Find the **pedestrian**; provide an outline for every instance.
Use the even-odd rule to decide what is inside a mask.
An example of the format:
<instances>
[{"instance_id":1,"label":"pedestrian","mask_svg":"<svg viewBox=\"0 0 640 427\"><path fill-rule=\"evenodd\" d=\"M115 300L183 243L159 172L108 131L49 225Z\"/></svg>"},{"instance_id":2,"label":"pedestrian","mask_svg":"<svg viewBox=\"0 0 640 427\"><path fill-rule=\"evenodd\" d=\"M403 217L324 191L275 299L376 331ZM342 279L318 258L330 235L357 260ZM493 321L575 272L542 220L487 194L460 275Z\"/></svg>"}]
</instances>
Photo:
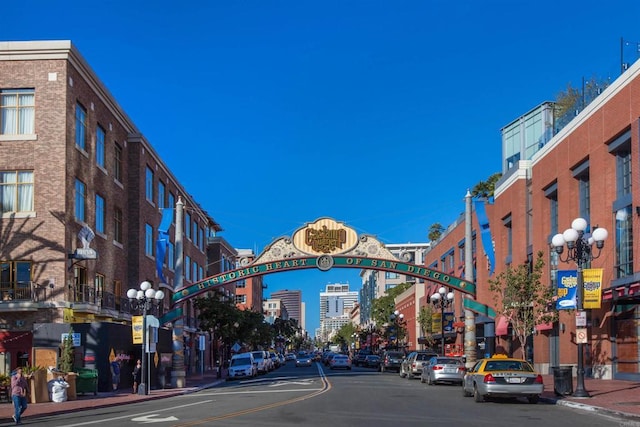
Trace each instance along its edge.
<instances>
[{"instance_id":1,"label":"pedestrian","mask_svg":"<svg viewBox=\"0 0 640 427\"><path fill-rule=\"evenodd\" d=\"M18 367L15 372L15 373L11 378L11 394L14 407L14 414L12 417L16 425L17 424L21 424L21 417L27 408L27 396L28 384L27 380L31 376L24 376L22 367Z\"/></svg>"},{"instance_id":2,"label":"pedestrian","mask_svg":"<svg viewBox=\"0 0 640 427\"><path fill-rule=\"evenodd\" d=\"M115 359L111 362L110 367L112 379L112 383L113 391L116 391L118 388L120 380L120 365L119 360Z\"/></svg>"},{"instance_id":3,"label":"pedestrian","mask_svg":"<svg viewBox=\"0 0 640 427\"><path fill-rule=\"evenodd\" d=\"M137 360L136 365L136 366L133 371L133 394L137 394L138 392L138 388L141 382L142 372L141 360Z\"/></svg>"}]
</instances>

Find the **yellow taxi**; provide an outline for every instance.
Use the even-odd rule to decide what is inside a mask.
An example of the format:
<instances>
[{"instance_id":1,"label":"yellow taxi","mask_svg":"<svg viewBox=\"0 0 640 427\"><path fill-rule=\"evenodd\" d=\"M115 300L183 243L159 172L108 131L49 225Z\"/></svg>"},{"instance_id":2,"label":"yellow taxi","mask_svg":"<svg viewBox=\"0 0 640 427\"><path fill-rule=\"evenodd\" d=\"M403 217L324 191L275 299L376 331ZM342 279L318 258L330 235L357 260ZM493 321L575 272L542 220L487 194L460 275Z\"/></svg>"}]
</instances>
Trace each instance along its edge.
<instances>
[{"instance_id":1,"label":"yellow taxi","mask_svg":"<svg viewBox=\"0 0 640 427\"><path fill-rule=\"evenodd\" d=\"M483 402L486 398L495 397L526 397L529 403L536 404L544 388L542 375L536 373L530 363L525 360L510 357L500 354L490 357L479 360L473 367L465 373L463 380L463 395L467 397L474 396L476 402Z\"/></svg>"}]
</instances>

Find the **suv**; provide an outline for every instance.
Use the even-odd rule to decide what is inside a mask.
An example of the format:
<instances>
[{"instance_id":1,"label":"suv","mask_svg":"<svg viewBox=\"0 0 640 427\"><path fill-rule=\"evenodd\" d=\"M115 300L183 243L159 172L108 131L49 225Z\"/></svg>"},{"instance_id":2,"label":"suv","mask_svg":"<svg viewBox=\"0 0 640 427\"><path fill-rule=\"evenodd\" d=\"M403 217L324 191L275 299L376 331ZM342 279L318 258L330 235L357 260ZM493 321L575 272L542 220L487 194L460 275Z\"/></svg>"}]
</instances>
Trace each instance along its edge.
<instances>
[{"instance_id":1,"label":"suv","mask_svg":"<svg viewBox=\"0 0 640 427\"><path fill-rule=\"evenodd\" d=\"M405 378L412 379L421 376L423 367L422 364L428 362L433 356L438 356L435 352L428 350L421 351L414 351L410 353L402 363L399 372L400 377Z\"/></svg>"},{"instance_id":2,"label":"suv","mask_svg":"<svg viewBox=\"0 0 640 427\"><path fill-rule=\"evenodd\" d=\"M372 351L368 349L363 349L362 351L361 349L353 359L353 365L356 366L364 366L364 362L367 355L371 355Z\"/></svg>"},{"instance_id":3,"label":"suv","mask_svg":"<svg viewBox=\"0 0 640 427\"><path fill-rule=\"evenodd\" d=\"M400 367L402 362L404 358L404 353L400 351L386 351L382 356L380 361L379 370L381 372L390 371L388 370L400 372Z\"/></svg>"}]
</instances>

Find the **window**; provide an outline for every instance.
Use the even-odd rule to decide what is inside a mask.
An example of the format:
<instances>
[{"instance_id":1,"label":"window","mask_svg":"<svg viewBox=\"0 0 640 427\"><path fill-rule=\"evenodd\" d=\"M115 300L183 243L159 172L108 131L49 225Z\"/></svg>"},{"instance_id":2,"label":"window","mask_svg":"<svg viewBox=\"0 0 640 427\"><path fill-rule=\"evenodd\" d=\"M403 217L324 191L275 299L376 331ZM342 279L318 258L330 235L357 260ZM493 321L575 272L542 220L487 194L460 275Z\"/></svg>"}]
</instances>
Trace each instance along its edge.
<instances>
[{"instance_id":1,"label":"window","mask_svg":"<svg viewBox=\"0 0 640 427\"><path fill-rule=\"evenodd\" d=\"M75 142L77 147L86 152L87 121L87 116L86 109L79 103L77 103L76 106L75 123L76 127L75 132Z\"/></svg>"},{"instance_id":2,"label":"window","mask_svg":"<svg viewBox=\"0 0 640 427\"><path fill-rule=\"evenodd\" d=\"M174 194L170 192L168 198L168 203L167 207L174 208L175 206L175 198ZM174 215L174 220L172 221L175 221L175 217Z\"/></svg>"},{"instance_id":3,"label":"window","mask_svg":"<svg viewBox=\"0 0 640 427\"><path fill-rule=\"evenodd\" d=\"M194 245L197 247L198 247L198 225L196 221L194 219L193 226L193 233L192 233Z\"/></svg>"},{"instance_id":4,"label":"window","mask_svg":"<svg viewBox=\"0 0 640 427\"><path fill-rule=\"evenodd\" d=\"M145 224L145 255L152 257L154 253L153 228L150 224Z\"/></svg>"},{"instance_id":5,"label":"window","mask_svg":"<svg viewBox=\"0 0 640 427\"><path fill-rule=\"evenodd\" d=\"M198 266L196 262L194 260L192 263L192 279L194 282L198 280Z\"/></svg>"},{"instance_id":6,"label":"window","mask_svg":"<svg viewBox=\"0 0 640 427\"><path fill-rule=\"evenodd\" d=\"M559 222L558 215L558 200L557 183L554 182L553 184L544 189L544 193L549 202L550 235L551 237L558 233L558 226Z\"/></svg>"},{"instance_id":7,"label":"window","mask_svg":"<svg viewBox=\"0 0 640 427\"><path fill-rule=\"evenodd\" d=\"M505 228L506 233L507 245L507 258L504 262L508 265L512 264L511 263L513 253L512 252L513 247L512 220L511 213L507 217L503 218L503 224Z\"/></svg>"},{"instance_id":8,"label":"window","mask_svg":"<svg viewBox=\"0 0 640 427\"><path fill-rule=\"evenodd\" d=\"M114 240L118 243L123 243L123 217L122 210L117 207L114 210Z\"/></svg>"},{"instance_id":9,"label":"window","mask_svg":"<svg viewBox=\"0 0 640 427\"><path fill-rule=\"evenodd\" d=\"M168 244L167 257L168 255L168 267L170 270L174 270L175 266L175 258L174 256L175 248L173 243L169 241Z\"/></svg>"},{"instance_id":10,"label":"window","mask_svg":"<svg viewBox=\"0 0 640 427\"><path fill-rule=\"evenodd\" d=\"M149 167L147 165L146 169L145 180L145 190L146 198L149 202L153 203L154 199L154 174L153 170Z\"/></svg>"},{"instance_id":11,"label":"window","mask_svg":"<svg viewBox=\"0 0 640 427\"><path fill-rule=\"evenodd\" d=\"M105 166L105 133L104 129L99 125L96 130L96 149L95 153L96 157L96 163L99 167L104 168Z\"/></svg>"},{"instance_id":12,"label":"window","mask_svg":"<svg viewBox=\"0 0 640 427\"><path fill-rule=\"evenodd\" d=\"M187 280L191 280L191 270L190 268L191 260L190 256L187 255L185 259L185 264L183 264L187 267L184 269L185 275L185 279Z\"/></svg>"},{"instance_id":13,"label":"window","mask_svg":"<svg viewBox=\"0 0 640 427\"><path fill-rule=\"evenodd\" d=\"M165 204L166 188L165 184L161 181L159 181L158 186L158 208L165 208L166 206Z\"/></svg>"},{"instance_id":14,"label":"window","mask_svg":"<svg viewBox=\"0 0 640 427\"><path fill-rule=\"evenodd\" d=\"M97 273L95 277L95 284L96 296L101 298L103 296L105 280L105 276L102 274Z\"/></svg>"},{"instance_id":15,"label":"window","mask_svg":"<svg viewBox=\"0 0 640 427\"><path fill-rule=\"evenodd\" d=\"M5 171L0 173L0 205L1 213L34 212L34 182L33 171Z\"/></svg>"},{"instance_id":16,"label":"window","mask_svg":"<svg viewBox=\"0 0 640 427\"><path fill-rule=\"evenodd\" d=\"M246 295L236 295L235 298L235 303L238 304L246 304Z\"/></svg>"},{"instance_id":17,"label":"window","mask_svg":"<svg viewBox=\"0 0 640 427\"><path fill-rule=\"evenodd\" d=\"M184 219L185 217L185 230L186 238L191 239L191 215L188 213L186 213Z\"/></svg>"},{"instance_id":18,"label":"window","mask_svg":"<svg viewBox=\"0 0 640 427\"><path fill-rule=\"evenodd\" d=\"M393 272L385 272L385 279L399 279L400 277L401 276L397 273Z\"/></svg>"},{"instance_id":19,"label":"window","mask_svg":"<svg viewBox=\"0 0 640 427\"><path fill-rule=\"evenodd\" d=\"M96 232L100 233L104 235L105 233L105 220L106 212L105 199L97 193L95 199L96 218L95 222L95 226Z\"/></svg>"},{"instance_id":20,"label":"window","mask_svg":"<svg viewBox=\"0 0 640 427\"><path fill-rule=\"evenodd\" d=\"M85 221L85 212L86 190L86 186L83 182L76 178L75 187L75 216L76 220L83 222Z\"/></svg>"},{"instance_id":21,"label":"window","mask_svg":"<svg viewBox=\"0 0 640 427\"><path fill-rule=\"evenodd\" d=\"M114 177L117 181L121 182L123 181L122 177L123 171L123 155L122 148L119 144L115 143L114 146Z\"/></svg>"},{"instance_id":22,"label":"window","mask_svg":"<svg viewBox=\"0 0 640 427\"><path fill-rule=\"evenodd\" d=\"M31 299L31 271L32 267L31 262L25 261L4 261L0 263L0 291L2 299L6 301L13 300L20 300Z\"/></svg>"},{"instance_id":23,"label":"window","mask_svg":"<svg viewBox=\"0 0 640 427\"><path fill-rule=\"evenodd\" d=\"M616 259L615 263L616 277L619 278L629 276L633 274L633 227L632 206L627 206L617 211L615 215L616 233Z\"/></svg>"},{"instance_id":24,"label":"window","mask_svg":"<svg viewBox=\"0 0 640 427\"><path fill-rule=\"evenodd\" d=\"M35 133L35 93L34 89L6 89L0 91L0 135L31 135Z\"/></svg>"},{"instance_id":25,"label":"window","mask_svg":"<svg viewBox=\"0 0 640 427\"><path fill-rule=\"evenodd\" d=\"M204 251L204 230L205 229L201 228L199 230L199 246L200 250Z\"/></svg>"}]
</instances>

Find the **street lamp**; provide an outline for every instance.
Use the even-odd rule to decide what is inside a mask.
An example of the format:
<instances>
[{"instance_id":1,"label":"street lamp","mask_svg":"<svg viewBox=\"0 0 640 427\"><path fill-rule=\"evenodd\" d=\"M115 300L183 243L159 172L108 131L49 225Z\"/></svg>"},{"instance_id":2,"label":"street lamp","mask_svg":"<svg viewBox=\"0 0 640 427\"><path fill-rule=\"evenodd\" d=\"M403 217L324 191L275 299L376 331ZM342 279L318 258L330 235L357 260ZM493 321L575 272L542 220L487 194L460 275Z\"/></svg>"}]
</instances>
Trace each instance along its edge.
<instances>
[{"instance_id":1,"label":"street lamp","mask_svg":"<svg viewBox=\"0 0 640 427\"><path fill-rule=\"evenodd\" d=\"M604 242L608 236L607 229L596 227L591 235L585 234L587 227L587 221L582 218L577 218L572 221L571 227L560 234L556 234L552 239L552 245L559 257L560 261L567 263L572 261L576 262L577 270L576 308L579 314L583 312L583 269L594 259L599 257L604 246ZM583 344L578 342L577 365L577 384L576 389L573 394L574 397L591 397L584 387L584 375ZM561 255L566 244L568 251L564 260ZM598 251L596 255L593 254L592 247L594 242Z\"/></svg>"},{"instance_id":2,"label":"street lamp","mask_svg":"<svg viewBox=\"0 0 640 427\"><path fill-rule=\"evenodd\" d=\"M400 328L404 325L404 314L399 312L400 311L396 310L390 315L390 320L394 325L396 336L396 349L400 350L399 349L400 332Z\"/></svg>"},{"instance_id":3,"label":"street lamp","mask_svg":"<svg viewBox=\"0 0 640 427\"><path fill-rule=\"evenodd\" d=\"M138 394L143 395L149 395L148 389L146 386L147 375L146 368L147 362L145 359L145 355L146 347L148 344L146 319L147 315L147 311L151 309L154 304L156 305L160 303L164 297L164 292L161 290L154 290L150 282L144 280L139 286L139 290L132 288L127 291L127 296L129 299L133 309L141 309L143 317L142 328L142 367L141 383L138 387Z\"/></svg>"},{"instance_id":4,"label":"street lamp","mask_svg":"<svg viewBox=\"0 0 640 427\"><path fill-rule=\"evenodd\" d=\"M442 356L445 356L445 344L444 321L444 310L449 307L453 304L454 294L452 291L447 293L447 289L444 287L440 287L439 290L430 297L431 301L435 308L440 308L441 314L441 328Z\"/></svg>"}]
</instances>

